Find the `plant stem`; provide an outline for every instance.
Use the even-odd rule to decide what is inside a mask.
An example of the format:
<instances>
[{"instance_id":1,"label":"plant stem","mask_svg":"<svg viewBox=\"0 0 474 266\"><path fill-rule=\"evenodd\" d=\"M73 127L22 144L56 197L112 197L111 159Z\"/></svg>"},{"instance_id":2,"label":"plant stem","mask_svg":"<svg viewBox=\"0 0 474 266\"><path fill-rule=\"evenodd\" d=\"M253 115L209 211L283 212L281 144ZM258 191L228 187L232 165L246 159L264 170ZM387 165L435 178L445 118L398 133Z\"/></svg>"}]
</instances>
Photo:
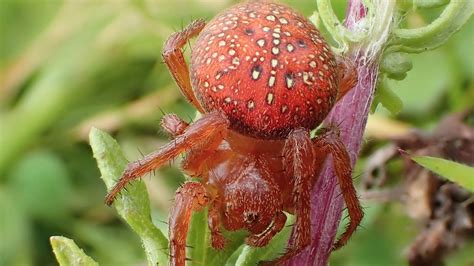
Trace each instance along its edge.
<instances>
[{"instance_id":1,"label":"plant stem","mask_svg":"<svg viewBox=\"0 0 474 266\"><path fill-rule=\"evenodd\" d=\"M363 49L359 49L348 56L356 63L359 79L358 84L339 102L335 106L325 121L325 125L337 125L340 130L340 136L346 147L352 162L353 167L357 160L375 89L378 71L378 58L367 59ZM343 207L343 200L334 171L332 162L332 158L328 158L319 180L313 189L312 194L312 211L311 215L312 219L312 244L300 254L289 261L286 265L327 265L329 257L341 218ZM362 18L367 14L361 0L350 0L348 4L348 12L346 18L346 26L350 29Z\"/></svg>"}]
</instances>

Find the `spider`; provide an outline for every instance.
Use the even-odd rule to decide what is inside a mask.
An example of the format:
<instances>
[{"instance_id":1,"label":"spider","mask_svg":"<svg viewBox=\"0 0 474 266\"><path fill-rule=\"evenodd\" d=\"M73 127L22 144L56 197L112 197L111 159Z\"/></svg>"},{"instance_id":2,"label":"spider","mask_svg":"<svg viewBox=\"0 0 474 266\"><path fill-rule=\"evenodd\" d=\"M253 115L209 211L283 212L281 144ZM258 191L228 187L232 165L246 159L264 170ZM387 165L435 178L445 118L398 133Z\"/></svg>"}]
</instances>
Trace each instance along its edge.
<instances>
[{"instance_id":1,"label":"spider","mask_svg":"<svg viewBox=\"0 0 474 266\"><path fill-rule=\"evenodd\" d=\"M336 249L344 245L357 228L363 215L352 181L350 159L337 131L332 128L325 129L312 139L309 132L320 125L332 108L357 82L356 70L345 60L335 56L312 23L292 9L280 4L263 1L255 1L236 5L219 14L207 24L202 20L196 20L181 31L171 35L164 45L163 58L179 88L189 102L202 114L201 118L190 124L173 114L164 115L161 126L173 137L172 141L140 160L130 163L119 180L106 197L106 204L112 204L118 193L131 181L162 166L182 153L187 154L181 165L184 173L199 180L195 182L188 181L177 190L169 221L170 261L172 265L185 265L186 240L191 214L208 206L208 221L212 248L224 249L226 242L221 229L232 231L246 229L249 233L245 244L256 247L265 246L284 227L287 217L284 212L294 214L296 218L291 238L285 253L274 262L282 262L297 254L311 242L310 192L327 157L332 156L336 174L350 217L347 228L334 245ZM198 36L192 51L189 71L182 49L194 36Z\"/></svg>"}]
</instances>

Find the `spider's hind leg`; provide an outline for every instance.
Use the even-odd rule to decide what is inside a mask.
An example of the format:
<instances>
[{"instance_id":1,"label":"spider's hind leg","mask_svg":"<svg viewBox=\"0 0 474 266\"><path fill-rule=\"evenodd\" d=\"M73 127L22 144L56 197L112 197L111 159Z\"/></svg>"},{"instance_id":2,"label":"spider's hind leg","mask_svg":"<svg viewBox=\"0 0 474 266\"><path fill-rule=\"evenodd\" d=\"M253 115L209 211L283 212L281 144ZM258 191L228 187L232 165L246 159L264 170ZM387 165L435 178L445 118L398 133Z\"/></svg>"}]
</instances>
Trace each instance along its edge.
<instances>
[{"instance_id":1,"label":"spider's hind leg","mask_svg":"<svg viewBox=\"0 0 474 266\"><path fill-rule=\"evenodd\" d=\"M328 131L314 140L315 149L318 153L332 155L332 161L336 175L338 179L340 189L346 205L350 219L345 231L341 235L334 245L333 249L337 249L345 245L359 225L363 217L363 212L353 184L351 161L346 149L338 134L337 130L332 129Z\"/></svg>"}]
</instances>

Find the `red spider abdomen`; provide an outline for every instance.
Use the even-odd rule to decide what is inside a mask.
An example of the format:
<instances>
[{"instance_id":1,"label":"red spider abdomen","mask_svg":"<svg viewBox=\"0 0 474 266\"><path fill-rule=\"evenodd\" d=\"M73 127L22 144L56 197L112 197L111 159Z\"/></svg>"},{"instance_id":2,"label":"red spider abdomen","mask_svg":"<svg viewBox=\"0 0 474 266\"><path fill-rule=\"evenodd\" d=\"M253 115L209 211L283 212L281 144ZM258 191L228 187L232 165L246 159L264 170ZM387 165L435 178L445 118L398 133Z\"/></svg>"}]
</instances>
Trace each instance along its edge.
<instances>
[{"instance_id":1,"label":"red spider abdomen","mask_svg":"<svg viewBox=\"0 0 474 266\"><path fill-rule=\"evenodd\" d=\"M334 56L314 25L305 18L288 7L279 4L259 2L253 2L235 6L225 11L212 20L203 30L196 41L192 55L191 66L191 78L196 95L206 111L218 109L223 111L231 123L232 129L249 136L270 139L284 138L292 129L300 127L311 129L319 125L334 105L338 91L336 63Z\"/></svg>"}]
</instances>

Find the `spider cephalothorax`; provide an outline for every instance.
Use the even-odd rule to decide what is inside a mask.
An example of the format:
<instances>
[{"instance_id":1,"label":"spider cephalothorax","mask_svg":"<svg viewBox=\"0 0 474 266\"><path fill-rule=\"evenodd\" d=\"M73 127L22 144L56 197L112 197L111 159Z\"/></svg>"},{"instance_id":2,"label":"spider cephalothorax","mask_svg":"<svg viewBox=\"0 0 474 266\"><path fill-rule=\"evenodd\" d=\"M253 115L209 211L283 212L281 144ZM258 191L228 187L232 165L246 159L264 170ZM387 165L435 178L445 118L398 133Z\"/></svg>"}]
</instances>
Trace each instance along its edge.
<instances>
[{"instance_id":1,"label":"spider cephalothorax","mask_svg":"<svg viewBox=\"0 0 474 266\"><path fill-rule=\"evenodd\" d=\"M336 131L323 129L321 134L311 140L309 132L321 123L334 105L356 82L355 71L343 60L337 60L315 27L305 18L288 7L279 4L257 1L234 6L220 14L207 25L201 19L192 23L182 31L171 35L165 44L163 57L179 87L188 100L204 115L191 125L172 115L165 115L161 124L174 140L141 160L130 164L107 197L106 203L110 205L126 183L162 166L183 152L187 155L181 166L187 175L199 178L200 182L187 182L177 191L174 206L170 215L170 255L172 265L184 265L186 241L191 212L209 207L209 223L212 247L219 249L225 247L225 240L221 232L222 228L229 230L245 229L250 233L245 242L252 246L265 246L283 227L286 221L285 211L296 215L292 237L285 254L276 261L281 262L296 254L311 242L310 192L318 177L321 168L327 156L332 155L336 173L351 219L349 225L336 243L335 248L344 245L360 223L362 212L352 183L350 159ZM191 38L198 35L192 54L190 75L181 50Z\"/></svg>"}]
</instances>

